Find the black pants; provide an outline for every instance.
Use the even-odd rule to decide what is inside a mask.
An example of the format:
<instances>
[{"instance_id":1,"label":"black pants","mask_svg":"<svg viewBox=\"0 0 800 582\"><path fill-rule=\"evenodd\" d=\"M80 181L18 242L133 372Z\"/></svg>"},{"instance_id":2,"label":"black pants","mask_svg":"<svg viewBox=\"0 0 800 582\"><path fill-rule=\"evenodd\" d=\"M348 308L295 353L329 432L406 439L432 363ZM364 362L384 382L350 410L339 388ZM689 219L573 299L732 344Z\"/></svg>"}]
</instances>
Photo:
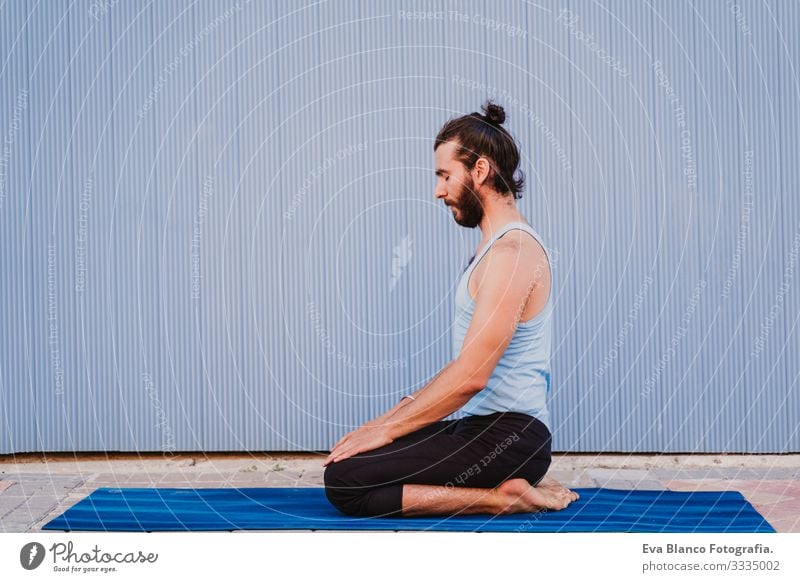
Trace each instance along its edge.
<instances>
[{"instance_id":1,"label":"black pants","mask_svg":"<svg viewBox=\"0 0 800 582\"><path fill-rule=\"evenodd\" d=\"M407 483L464 487L492 488L511 478L523 477L534 486L545 476L551 462L551 435L545 424L532 416L517 412L500 412L484 416L472 415L459 419L437 422L402 437L383 447L356 455L326 466L324 474L325 490L328 500L344 514L358 516L402 516L402 486Z\"/></svg>"}]
</instances>

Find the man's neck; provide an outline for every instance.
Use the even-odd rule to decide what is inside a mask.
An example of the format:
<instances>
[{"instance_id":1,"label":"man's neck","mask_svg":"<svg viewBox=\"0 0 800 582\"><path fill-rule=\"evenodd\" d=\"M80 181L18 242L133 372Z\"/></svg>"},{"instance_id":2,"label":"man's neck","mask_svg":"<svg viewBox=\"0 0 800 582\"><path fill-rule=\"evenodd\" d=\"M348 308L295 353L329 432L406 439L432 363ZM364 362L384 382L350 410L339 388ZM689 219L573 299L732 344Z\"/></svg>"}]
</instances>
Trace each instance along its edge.
<instances>
[{"instance_id":1,"label":"man's neck","mask_svg":"<svg viewBox=\"0 0 800 582\"><path fill-rule=\"evenodd\" d=\"M504 226L512 222L526 222L525 218L518 210L514 200L507 198L497 198L489 195L484 202L484 216L479 224L482 234L482 240L487 241L499 231Z\"/></svg>"}]
</instances>

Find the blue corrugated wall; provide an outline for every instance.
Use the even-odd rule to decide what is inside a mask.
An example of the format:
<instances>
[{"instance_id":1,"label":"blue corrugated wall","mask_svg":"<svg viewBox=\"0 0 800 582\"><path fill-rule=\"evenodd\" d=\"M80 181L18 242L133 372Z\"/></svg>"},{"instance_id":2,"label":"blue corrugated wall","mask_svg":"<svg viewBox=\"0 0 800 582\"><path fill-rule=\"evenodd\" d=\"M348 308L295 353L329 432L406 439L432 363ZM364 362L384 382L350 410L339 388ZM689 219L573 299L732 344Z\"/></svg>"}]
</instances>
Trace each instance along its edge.
<instances>
[{"instance_id":1,"label":"blue corrugated wall","mask_svg":"<svg viewBox=\"0 0 800 582\"><path fill-rule=\"evenodd\" d=\"M480 234L460 228L434 196L432 140L442 123L492 97L506 107L509 127L521 144L528 187L519 205L552 250L556 301L552 409L555 449L562 451L800 452L798 255L800 251L798 148L800 129L800 8L794 0L755 2L367 2L57 0L7 0L0 9L0 451L326 450L343 434L425 383L450 359L452 292Z\"/></svg>"}]
</instances>

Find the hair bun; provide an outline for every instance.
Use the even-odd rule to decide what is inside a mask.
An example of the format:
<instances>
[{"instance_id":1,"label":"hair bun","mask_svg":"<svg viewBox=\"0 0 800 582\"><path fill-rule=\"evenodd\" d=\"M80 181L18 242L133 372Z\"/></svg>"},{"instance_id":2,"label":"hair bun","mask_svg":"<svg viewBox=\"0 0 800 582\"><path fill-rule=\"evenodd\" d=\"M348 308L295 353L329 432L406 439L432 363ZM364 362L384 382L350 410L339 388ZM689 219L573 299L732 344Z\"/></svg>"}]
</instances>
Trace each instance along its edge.
<instances>
[{"instance_id":1,"label":"hair bun","mask_svg":"<svg viewBox=\"0 0 800 582\"><path fill-rule=\"evenodd\" d=\"M482 107L486 118L489 122L500 125L505 121L506 115L502 106L496 104L491 101L487 101Z\"/></svg>"}]
</instances>

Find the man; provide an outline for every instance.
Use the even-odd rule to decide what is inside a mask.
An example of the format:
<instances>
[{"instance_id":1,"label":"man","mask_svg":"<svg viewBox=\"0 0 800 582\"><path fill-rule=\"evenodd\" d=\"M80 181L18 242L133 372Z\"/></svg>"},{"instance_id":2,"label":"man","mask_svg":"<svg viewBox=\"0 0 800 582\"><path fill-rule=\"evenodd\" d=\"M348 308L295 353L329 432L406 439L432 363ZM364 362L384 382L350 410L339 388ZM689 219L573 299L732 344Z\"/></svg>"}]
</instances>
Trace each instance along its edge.
<instances>
[{"instance_id":1,"label":"man","mask_svg":"<svg viewBox=\"0 0 800 582\"><path fill-rule=\"evenodd\" d=\"M324 462L326 494L330 502L345 514L365 516L405 516L479 513L500 514L562 509L579 496L551 479L543 480L551 461L549 419L546 398L549 391L552 299L549 262L542 242L517 209L516 201L525 181L521 175L515 179L520 155L512 136L502 126L506 116L501 106L487 101L481 114L476 112L446 122L434 142L437 183L435 196L451 209L455 222L467 228L479 227L483 236L477 252L463 273L456 294L456 319L454 323L454 359L422 389L404 398L389 411L339 439ZM462 419L445 421L441 419L462 408L469 414Z\"/></svg>"}]
</instances>

